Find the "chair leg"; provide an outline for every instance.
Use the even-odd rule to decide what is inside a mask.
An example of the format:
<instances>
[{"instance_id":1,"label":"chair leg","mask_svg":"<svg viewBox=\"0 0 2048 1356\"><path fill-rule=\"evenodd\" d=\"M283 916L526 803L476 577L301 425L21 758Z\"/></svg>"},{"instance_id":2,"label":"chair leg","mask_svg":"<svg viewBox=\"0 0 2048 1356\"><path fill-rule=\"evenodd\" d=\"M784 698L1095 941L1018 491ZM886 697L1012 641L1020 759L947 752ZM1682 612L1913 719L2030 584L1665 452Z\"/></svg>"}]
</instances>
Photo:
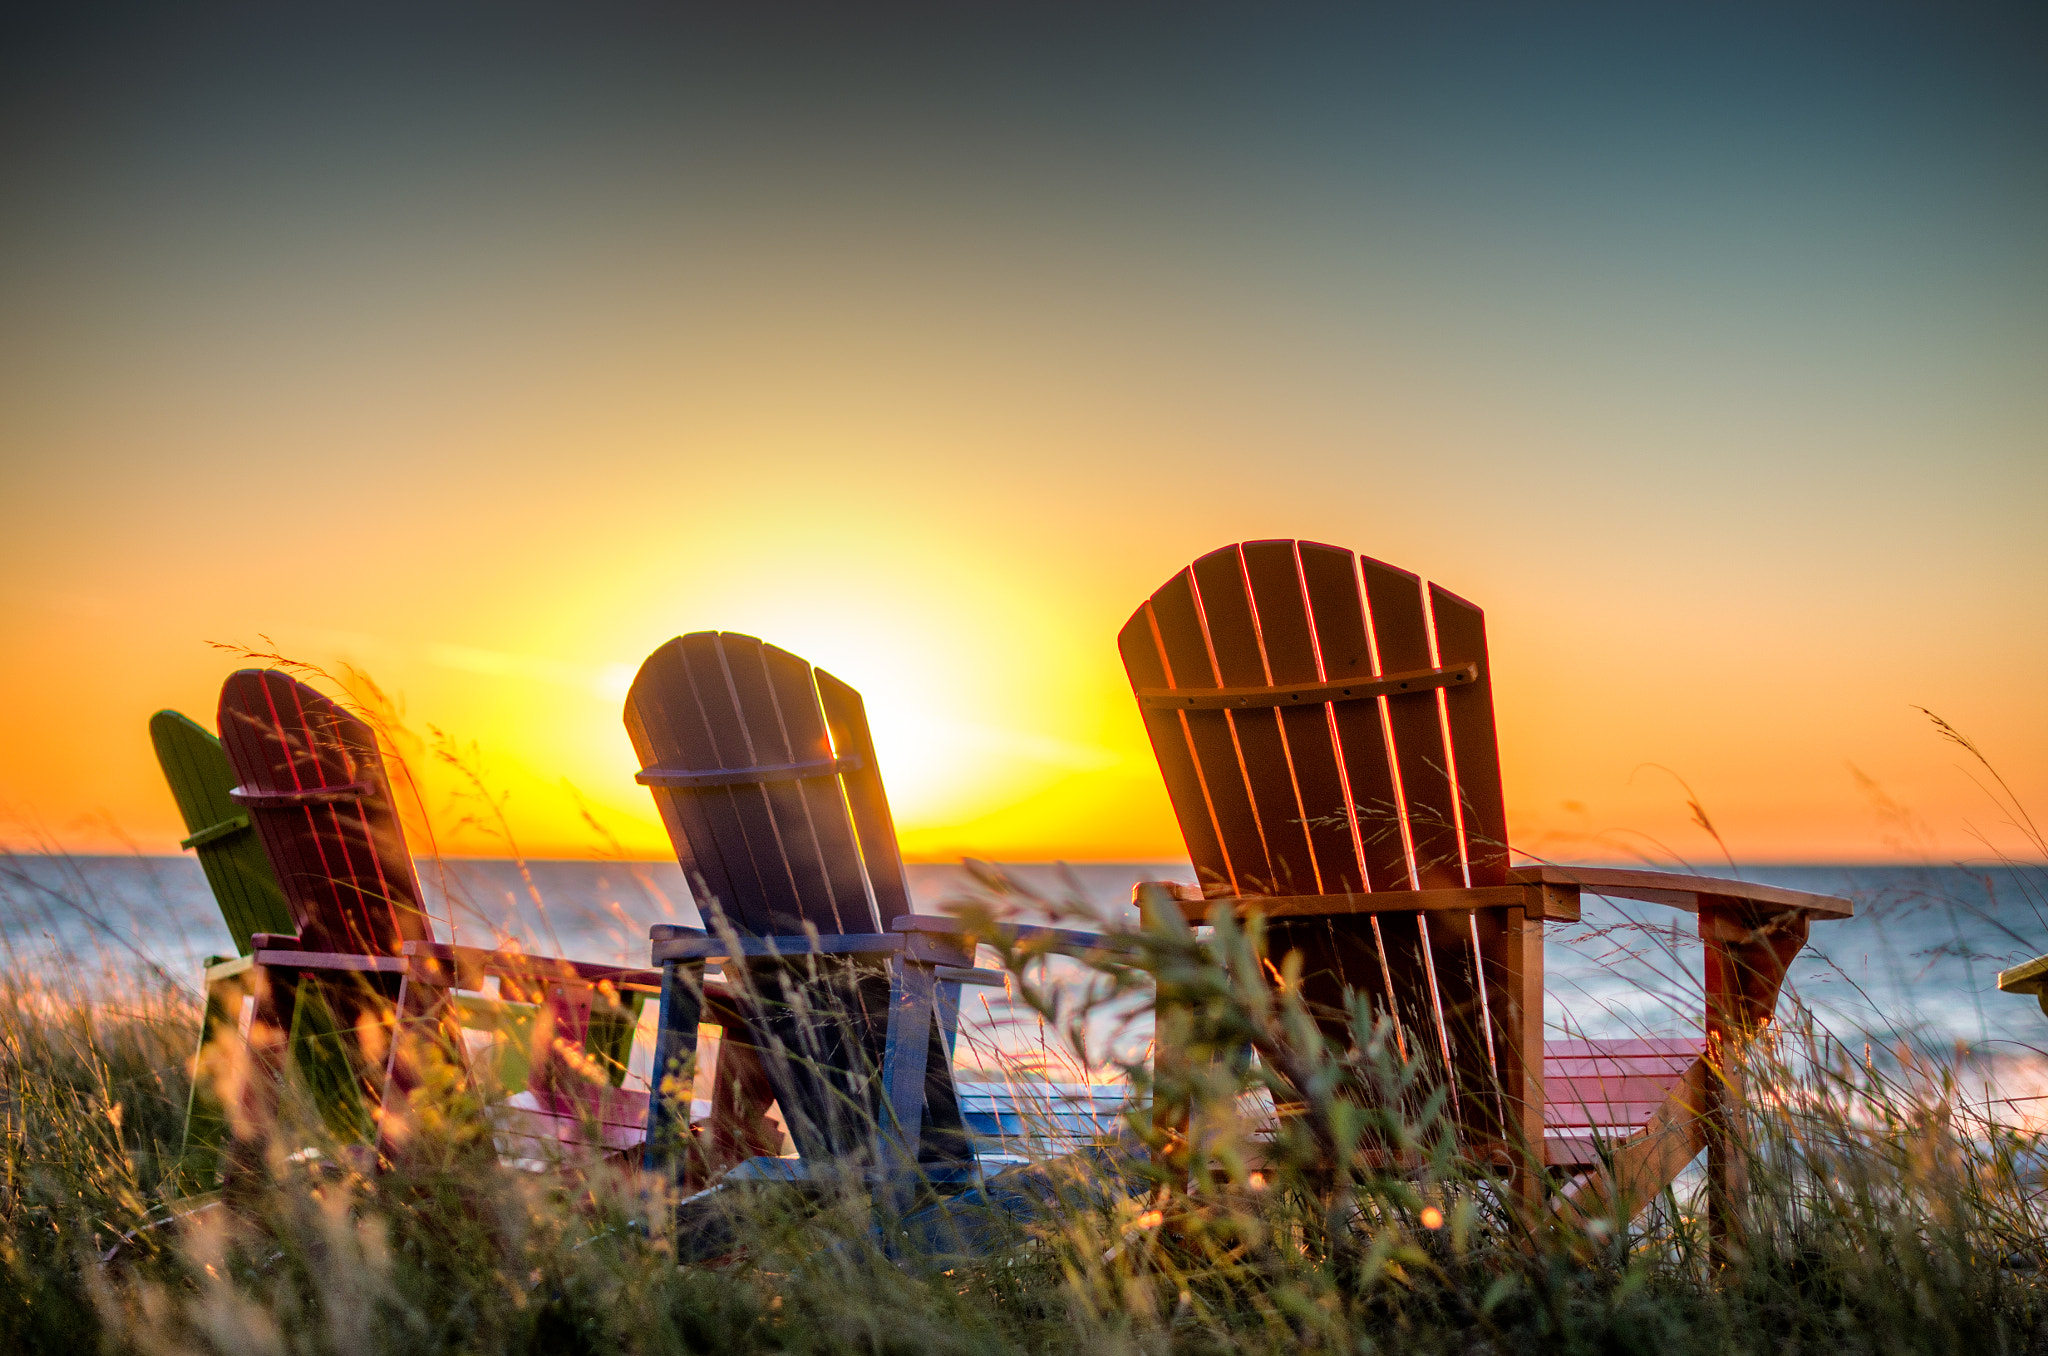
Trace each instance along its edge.
<instances>
[{"instance_id":1,"label":"chair leg","mask_svg":"<svg viewBox=\"0 0 2048 1356\"><path fill-rule=\"evenodd\" d=\"M678 1174L686 1168L691 1105L699 1028L703 1007L703 961L671 960L663 964L659 1022L653 1069L652 1086L642 1160L644 1169Z\"/></svg>"},{"instance_id":2,"label":"chair leg","mask_svg":"<svg viewBox=\"0 0 2048 1356\"><path fill-rule=\"evenodd\" d=\"M246 1064L237 1097L230 1103L230 1148L223 1169L223 1186L231 1192L245 1189L261 1178L265 1151L275 1131L282 1082L289 1053L289 1035L295 1014L299 972L255 964L246 973L255 1004L245 1051Z\"/></svg>"},{"instance_id":3,"label":"chair leg","mask_svg":"<svg viewBox=\"0 0 2048 1356\"><path fill-rule=\"evenodd\" d=\"M716 1013L724 1032L718 1046L710 1118L705 1142L692 1155L685 1181L686 1190L704 1186L711 1175L753 1157L775 1157L781 1152L781 1141L765 1115L777 1096L759 1051L752 1045L744 1020L736 1012Z\"/></svg>"},{"instance_id":4,"label":"chair leg","mask_svg":"<svg viewBox=\"0 0 2048 1356\"><path fill-rule=\"evenodd\" d=\"M888 1172L907 1171L916 1162L922 1130L931 1031L936 1007L936 970L932 964L900 956L891 959L891 997L882 1071L884 1108L875 1153L878 1167Z\"/></svg>"},{"instance_id":5,"label":"chair leg","mask_svg":"<svg viewBox=\"0 0 2048 1356\"><path fill-rule=\"evenodd\" d=\"M414 1099L436 1060L456 1066L465 1082L471 1081L459 1025L455 1025L448 977L439 961L423 957L400 983L394 1031L386 1063L378 1116L377 1157L380 1164L394 1164L419 1126Z\"/></svg>"},{"instance_id":6,"label":"chair leg","mask_svg":"<svg viewBox=\"0 0 2048 1356\"><path fill-rule=\"evenodd\" d=\"M202 1028L194 1063L184 1133L178 1161L180 1183L189 1190L211 1189L221 1172L222 1144L232 1131L231 1108L240 1106L243 1082L249 1074L248 1052L238 1032L243 1003L255 991L254 981L247 968L207 980Z\"/></svg>"},{"instance_id":7,"label":"chair leg","mask_svg":"<svg viewBox=\"0 0 2048 1356\"><path fill-rule=\"evenodd\" d=\"M1702 1122L1708 1155L1707 1184L1711 1254L1717 1264L1726 1264L1741 1243L1742 1204L1746 1196L1747 1153L1741 1141L1742 1067L1751 1039L1771 1020L1787 969L1807 940L1811 919L1802 911L1765 912L1743 901L1702 896L1699 901L1699 931L1705 946L1705 969L1707 1050Z\"/></svg>"}]
</instances>

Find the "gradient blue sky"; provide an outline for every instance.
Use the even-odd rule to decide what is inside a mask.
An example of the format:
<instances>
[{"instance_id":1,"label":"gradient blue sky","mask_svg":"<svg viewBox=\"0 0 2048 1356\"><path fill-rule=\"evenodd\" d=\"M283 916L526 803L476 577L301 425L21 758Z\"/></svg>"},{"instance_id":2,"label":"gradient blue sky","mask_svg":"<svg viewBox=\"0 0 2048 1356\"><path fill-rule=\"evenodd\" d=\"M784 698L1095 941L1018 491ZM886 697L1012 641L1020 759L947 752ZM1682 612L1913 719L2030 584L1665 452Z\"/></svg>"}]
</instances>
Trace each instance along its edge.
<instances>
[{"instance_id":1,"label":"gradient blue sky","mask_svg":"<svg viewBox=\"0 0 2048 1356\"><path fill-rule=\"evenodd\" d=\"M2048 45L2040 10L2015 7L1591 6L749 7L744 16L630 7L267 6L14 9L0 38L0 791L12 838L166 848L179 834L140 733L158 705L208 713L233 640L368 669L426 726L482 756L529 850L594 851L585 806L635 851L663 850L617 721L622 676L666 636L703 626L754 631L839 672L867 692L906 843L918 855L1125 857L1172 853L1177 840L1114 655L1113 634L1136 602L1196 553L1238 539L1290 535L1338 542L1422 572L1490 609L1513 833L1532 852L1608 854L1650 839L1710 860L1665 766L1694 785L1739 855L1784 859L1968 852L2015 841L1913 704L1969 730L2032 803L2047 801Z\"/></svg>"}]
</instances>

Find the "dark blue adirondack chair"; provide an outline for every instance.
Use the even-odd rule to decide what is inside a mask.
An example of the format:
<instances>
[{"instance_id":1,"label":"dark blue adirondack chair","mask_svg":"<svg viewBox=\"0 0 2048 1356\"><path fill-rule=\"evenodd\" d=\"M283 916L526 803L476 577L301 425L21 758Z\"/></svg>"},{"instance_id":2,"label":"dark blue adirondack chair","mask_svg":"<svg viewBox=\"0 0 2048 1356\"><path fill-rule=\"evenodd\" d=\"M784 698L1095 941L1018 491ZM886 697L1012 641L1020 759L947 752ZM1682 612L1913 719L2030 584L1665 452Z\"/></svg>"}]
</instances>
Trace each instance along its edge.
<instances>
[{"instance_id":1,"label":"dark blue adirondack chair","mask_svg":"<svg viewBox=\"0 0 2048 1356\"><path fill-rule=\"evenodd\" d=\"M973 970L974 943L953 919L912 916L907 884L861 698L852 687L784 650L737 632L696 632L669 641L644 662L626 700L625 722L642 767L637 780L651 789L708 928L653 927L652 961L663 971L656 1094L648 1123L646 1162L651 1169L680 1152L686 1073L696 1052L705 965L720 964L744 1016L744 1031L726 1030L722 1052L745 1046L757 1059L803 1162L755 1158L735 1169L736 1176L800 1179L822 1164L863 1165L944 1182L974 1177L974 1156L952 1076L951 1054L960 983L1002 983L1000 972Z\"/></svg>"}]
</instances>

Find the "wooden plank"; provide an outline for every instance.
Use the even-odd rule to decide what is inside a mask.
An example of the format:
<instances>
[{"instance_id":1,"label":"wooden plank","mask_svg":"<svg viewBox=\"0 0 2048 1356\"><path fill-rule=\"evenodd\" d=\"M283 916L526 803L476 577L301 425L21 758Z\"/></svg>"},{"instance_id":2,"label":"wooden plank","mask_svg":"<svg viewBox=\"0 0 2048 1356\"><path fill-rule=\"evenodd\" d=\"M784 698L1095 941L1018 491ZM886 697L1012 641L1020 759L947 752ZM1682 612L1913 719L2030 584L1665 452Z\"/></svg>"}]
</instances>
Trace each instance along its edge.
<instances>
[{"instance_id":1,"label":"wooden plank","mask_svg":"<svg viewBox=\"0 0 2048 1356\"><path fill-rule=\"evenodd\" d=\"M377 973L403 975L409 971L409 964L404 957L296 950L259 950L253 954L257 964L279 969L300 970L321 970L355 973Z\"/></svg>"},{"instance_id":2,"label":"wooden plank","mask_svg":"<svg viewBox=\"0 0 2048 1356\"><path fill-rule=\"evenodd\" d=\"M298 758L310 784L359 791L347 801L314 808L309 814L347 863L348 877L335 885L344 909L345 931L359 948L392 955L403 940L432 937L431 924L420 907L420 891L374 731L365 723L313 688L274 671L267 683L272 691L288 690L308 743ZM301 940L317 947L319 927L302 927Z\"/></svg>"},{"instance_id":3,"label":"wooden plank","mask_svg":"<svg viewBox=\"0 0 2048 1356\"><path fill-rule=\"evenodd\" d=\"M419 890L373 730L324 695L276 670L241 670L223 685L220 709L223 748L239 782L238 791L255 798L248 808L308 949L394 956L403 940L431 938L431 925L419 905ZM367 793L348 802L321 804L265 804L263 798L352 785L367 786Z\"/></svg>"},{"instance_id":4,"label":"wooden plank","mask_svg":"<svg viewBox=\"0 0 2048 1356\"><path fill-rule=\"evenodd\" d=\"M1455 794L1449 776L1449 758L1435 690L1424 693L1383 698L1392 739L1415 889L1452 888L1467 884L1456 827ZM1424 607L1423 583L1418 576L1369 558L1360 557L1379 671L1421 669L1435 665Z\"/></svg>"},{"instance_id":5,"label":"wooden plank","mask_svg":"<svg viewBox=\"0 0 2048 1356\"><path fill-rule=\"evenodd\" d=\"M1140 702L1140 714L1199 881L1224 888L1233 877L1182 716L1178 712L1147 708ZM1138 608L1119 633L1118 650L1134 689L1169 686L1168 674L1155 632L1153 608L1149 600Z\"/></svg>"},{"instance_id":6,"label":"wooden plank","mask_svg":"<svg viewBox=\"0 0 2048 1356\"><path fill-rule=\"evenodd\" d=\"M1772 886L1711 877L1629 868L1588 867L1543 864L1511 868L1510 880L1578 885L1584 890L1604 897L1633 899L1666 904L1696 913L1700 897L1737 900L1764 908L1798 910L1822 918L1853 917L1854 904L1848 899Z\"/></svg>"},{"instance_id":7,"label":"wooden plank","mask_svg":"<svg viewBox=\"0 0 2048 1356\"><path fill-rule=\"evenodd\" d=\"M221 1169L221 1147L231 1132L230 1103L239 1109L242 1102L241 1084L250 1072L250 1061L241 1049L239 1026L244 1002L256 992L256 979L245 956L241 961L208 968L201 1031L188 1096L187 1111L177 1170L187 1192L211 1190Z\"/></svg>"},{"instance_id":8,"label":"wooden plank","mask_svg":"<svg viewBox=\"0 0 2048 1356\"><path fill-rule=\"evenodd\" d=\"M1589 1108L1597 1113L1608 1107L1661 1099L1667 1089L1684 1074L1689 1064L1676 1069L1662 1068L1649 1072L1629 1074L1559 1075L1555 1069L1549 1071L1546 1084L1556 1089L1550 1099L1553 1105Z\"/></svg>"},{"instance_id":9,"label":"wooden plank","mask_svg":"<svg viewBox=\"0 0 2048 1356\"><path fill-rule=\"evenodd\" d=\"M922 1135L925 1088L936 997L936 978L931 966L899 957L891 966L891 994L882 1067L882 1116L877 1118L878 1141L876 1159L885 1170L906 1167L915 1160Z\"/></svg>"},{"instance_id":10,"label":"wooden plank","mask_svg":"<svg viewBox=\"0 0 2048 1356\"><path fill-rule=\"evenodd\" d=\"M666 766L723 766L720 741L715 737L705 707L706 695L730 708L723 666L715 648L715 633L691 633L673 640L643 666L644 693L638 681L632 696L638 698L650 738L662 736L648 762ZM733 926L745 932L773 931L769 917L770 887L750 845L748 831L732 788L698 791L661 790L655 793L657 801L675 809L671 835L681 857L685 842L700 862L714 853L724 870L723 890L707 875L711 898L697 901L707 920L720 913ZM726 740L736 751L735 762L746 761L742 740ZM676 837L677 826L689 833L687 839ZM657 712L662 719L658 728L651 717Z\"/></svg>"},{"instance_id":11,"label":"wooden plank","mask_svg":"<svg viewBox=\"0 0 2048 1356\"><path fill-rule=\"evenodd\" d=\"M250 936L257 932L293 932L292 912L247 815L229 796L236 778L216 735L175 710L155 712L149 724L153 747L187 830L188 838L240 955L251 953Z\"/></svg>"},{"instance_id":12,"label":"wooden plank","mask_svg":"<svg viewBox=\"0 0 2048 1356\"><path fill-rule=\"evenodd\" d=\"M1545 1058L1546 1075L1555 1078L1613 1078L1639 1076L1667 1078L1682 1072L1700 1052L1696 1050L1686 1055L1571 1059Z\"/></svg>"},{"instance_id":13,"label":"wooden plank","mask_svg":"<svg viewBox=\"0 0 2048 1356\"><path fill-rule=\"evenodd\" d=\"M1273 893L1274 873L1245 778L1228 712L1217 710L1176 712L1183 724L1229 869L1228 882L1233 893ZM1165 686L1177 688L1211 688L1221 686L1208 649L1191 567L1172 579L1152 596L1151 607L1167 675Z\"/></svg>"},{"instance_id":14,"label":"wooden plank","mask_svg":"<svg viewBox=\"0 0 2048 1356\"><path fill-rule=\"evenodd\" d=\"M690 888L709 918L707 895L727 911L738 913L743 888L758 900L760 893L750 860L742 850L729 862L725 845L742 840L727 798L654 789L653 796ZM683 765L687 750L709 748L680 636L652 652L638 670L624 706L624 723L641 766Z\"/></svg>"},{"instance_id":15,"label":"wooden plank","mask_svg":"<svg viewBox=\"0 0 2048 1356\"><path fill-rule=\"evenodd\" d=\"M1421 891L1388 891L1359 894L1344 894L1241 897L1232 902L1239 917L1257 913L1270 917L1382 914L1401 914L1415 912L1467 911L1483 907L1521 907L1529 895L1526 887L1505 885L1476 889L1455 888ZM1188 902L1181 905L1192 921L1199 921L1214 901Z\"/></svg>"},{"instance_id":16,"label":"wooden plank","mask_svg":"<svg viewBox=\"0 0 2048 1356\"><path fill-rule=\"evenodd\" d=\"M406 957L426 957L474 968L476 975L493 974L541 980L559 978L595 983L609 983L617 987L644 987L658 993L662 975L658 969L610 965L531 955L518 951L461 946L436 942L409 942L401 949Z\"/></svg>"},{"instance_id":17,"label":"wooden plank","mask_svg":"<svg viewBox=\"0 0 2048 1356\"><path fill-rule=\"evenodd\" d=\"M1557 1059L1620 1058L1674 1056L1696 1057L1706 1046L1703 1033L1686 1036L1665 1038L1634 1038L1593 1041L1555 1040L1545 1042L1545 1060Z\"/></svg>"},{"instance_id":18,"label":"wooden plank","mask_svg":"<svg viewBox=\"0 0 2048 1356\"><path fill-rule=\"evenodd\" d=\"M679 1174L687 1167L683 1151L687 1139L700 1021L703 1013L702 962L680 960L665 963L651 1082L652 1094L646 1119L642 1165L647 1172L668 1171Z\"/></svg>"},{"instance_id":19,"label":"wooden plank","mask_svg":"<svg viewBox=\"0 0 2048 1356\"><path fill-rule=\"evenodd\" d=\"M1502 932L1488 958L1494 990L1493 1019L1498 1026L1501 1054L1501 1087L1506 1098L1504 1138L1515 1155L1515 1196L1532 1213L1548 1189L1542 1172L1549 1071L1542 1038L1544 987L1543 923L1525 910L1502 910Z\"/></svg>"},{"instance_id":20,"label":"wooden plank","mask_svg":"<svg viewBox=\"0 0 2048 1356\"><path fill-rule=\"evenodd\" d=\"M1449 733L1469 883L1477 887L1505 883L1508 860L1507 830L1484 620L1481 609L1432 583L1428 588L1438 665L1445 667L1469 663L1478 669L1476 681L1444 687L1441 697Z\"/></svg>"},{"instance_id":21,"label":"wooden plank","mask_svg":"<svg viewBox=\"0 0 2048 1356\"><path fill-rule=\"evenodd\" d=\"M1349 799L1339 766L1328 705L1318 703L1309 707L1284 707L1277 710L1315 867L1317 893L1363 893L1367 887L1349 811ZM1270 679L1277 684L1318 682L1323 679L1294 541L1246 542L1242 554Z\"/></svg>"},{"instance_id":22,"label":"wooden plank","mask_svg":"<svg viewBox=\"0 0 2048 1356\"><path fill-rule=\"evenodd\" d=\"M2048 956L2041 956L1998 972L1996 983L1999 991L2026 994L2040 994L2048 984Z\"/></svg>"},{"instance_id":23,"label":"wooden plank","mask_svg":"<svg viewBox=\"0 0 2048 1356\"><path fill-rule=\"evenodd\" d=\"M259 677L246 671L231 676L223 688L218 718L224 752L238 783L269 787L297 787L298 774L284 748L269 696ZM294 919L288 931L297 935L308 917L330 907L333 871L323 859L321 838L307 808L303 824L278 823L287 812L248 812Z\"/></svg>"},{"instance_id":24,"label":"wooden plank","mask_svg":"<svg viewBox=\"0 0 2048 1356\"><path fill-rule=\"evenodd\" d=\"M1243 712L1264 708L1282 710L1292 707L1307 708L1329 703L1420 693L1428 690L1474 685L1480 672L1477 664L1465 663L1404 672L1390 673L1374 678L1353 678L1229 686L1208 690L1187 691L1168 688L1143 688L1136 690L1142 707L1175 710L1223 709Z\"/></svg>"},{"instance_id":25,"label":"wooden plank","mask_svg":"<svg viewBox=\"0 0 2048 1356\"><path fill-rule=\"evenodd\" d=\"M833 932L865 932L882 930L871 899L840 773L803 779L795 784L802 797L829 898ZM809 663L775 646L764 644L760 652L793 759L830 758L834 752L820 705L818 685ZM870 767L871 751L861 766Z\"/></svg>"},{"instance_id":26,"label":"wooden plank","mask_svg":"<svg viewBox=\"0 0 2048 1356\"><path fill-rule=\"evenodd\" d=\"M1226 712L1271 871L1262 888L1273 894L1312 893L1319 889L1313 852L1277 710L1269 707ZM1220 683L1225 688L1257 687L1275 681L1266 666L1239 547L1231 547L1205 555L1192 565L1202 619Z\"/></svg>"},{"instance_id":27,"label":"wooden plank","mask_svg":"<svg viewBox=\"0 0 2048 1356\"><path fill-rule=\"evenodd\" d=\"M411 1098L437 1065L456 1067L467 1082L470 1073L456 1013L446 985L409 973L402 979L396 1003L396 1018L385 1065L377 1127L377 1147L381 1160L396 1161L416 1127Z\"/></svg>"},{"instance_id":28,"label":"wooden plank","mask_svg":"<svg viewBox=\"0 0 2048 1356\"><path fill-rule=\"evenodd\" d=\"M873 898L877 929L887 930L896 919L908 914L911 907L906 875L862 699L858 691L823 669L812 670L822 713L837 754L859 758L861 767L842 774L840 782L853 823L861 862Z\"/></svg>"},{"instance_id":29,"label":"wooden plank","mask_svg":"<svg viewBox=\"0 0 2048 1356\"><path fill-rule=\"evenodd\" d=\"M651 955L658 964L685 957L709 961L731 959L736 955L751 958L794 958L810 955L849 955L892 954L903 950L904 940L900 933L885 934L805 935L742 938L733 946L718 938L696 938L682 937L654 942Z\"/></svg>"},{"instance_id":30,"label":"wooden plank","mask_svg":"<svg viewBox=\"0 0 2048 1356\"><path fill-rule=\"evenodd\" d=\"M1406 889L1411 884L1384 719L1383 701L1334 703L1329 709L1332 729L1342 760L1342 773L1365 874L1361 888L1374 891ZM1297 549L1316 637L1321 670L1326 680L1375 676L1356 559L1350 551L1317 543L1300 542Z\"/></svg>"},{"instance_id":31,"label":"wooden plank","mask_svg":"<svg viewBox=\"0 0 2048 1356\"><path fill-rule=\"evenodd\" d=\"M740 831L739 849L751 860L761 891L758 911L750 910L732 920L743 931L764 934L801 933L804 923L803 902L764 785L741 785L690 793L712 799L727 798ZM692 633L681 638L711 747L712 766L734 767L785 761L781 756L757 757L748 736L748 724L733 677L734 656L757 658L759 639L738 633Z\"/></svg>"},{"instance_id":32,"label":"wooden plank","mask_svg":"<svg viewBox=\"0 0 2048 1356\"><path fill-rule=\"evenodd\" d=\"M774 780L755 784L754 790L774 826L774 840L793 892L797 916L823 932L844 932L803 784L794 780ZM719 642L751 766L780 765L798 761L816 761L814 754L796 754L767 669L766 644L754 638L727 634ZM745 804L754 800L742 789L737 798ZM809 687L806 672L799 679Z\"/></svg>"},{"instance_id":33,"label":"wooden plank","mask_svg":"<svg viewBox=\"0 0 2048 1356\"><path fill-rule=\"evenodd\" d=\"M1705 1081L1707 1073L1704 1061L1696 1061L1647 1120L1643 1130L1613 1148L1611 1169L1571 1186L1559 1204L1559 1215L1577 1221L1603 1217L1627 1221L1659 1194L1706 1146L1705 1124L1700 1112L1706 1105ZM1593 1166L1598 1158L1586 1157L1583 1148L1574 1156L1579 1166Z\"/></svg>"}]
</instances>

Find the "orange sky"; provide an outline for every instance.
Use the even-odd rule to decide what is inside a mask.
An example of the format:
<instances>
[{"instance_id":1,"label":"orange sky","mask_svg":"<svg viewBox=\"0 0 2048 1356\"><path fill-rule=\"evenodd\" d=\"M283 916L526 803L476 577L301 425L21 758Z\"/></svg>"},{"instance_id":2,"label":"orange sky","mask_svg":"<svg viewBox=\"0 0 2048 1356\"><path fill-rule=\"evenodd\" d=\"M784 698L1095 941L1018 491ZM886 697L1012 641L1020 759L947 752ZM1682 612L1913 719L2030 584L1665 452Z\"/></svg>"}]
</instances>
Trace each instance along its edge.
<instances>
[{"instance_id":1,"label":"orange sky","mask_svg":"<svg viewBox=\"0 0 2048 1356\"><path fill-rule=\"evenodd\" d=\"M1935 60L1909 43L1823 85L1606 89L1570 46L1530 56L1506 29L1487 63L1454 64L1410 34L1420 77L1353 142L1275 99L1222 114L1193 86L1137 101L998 118L955 89L931 118L856 97L790 110L759 90L614 109L565 76L556 92L448 91L425 65L393 76L370 46L309 72L168 66L149 103L11 124L0 274L0 831L13 843L172 851L180 834L144 731L160 705L210 717L230 641L365 670L404 701L410 722L474 748L528 854L600 852L581 806L634 854L667 850L618 718L626 681L644 653L681 630L742 629L799 652L863 689L906 848L914 858L1115 859L1178 856L1179 842L1113 647L1117 627L1148 592L1202 550L1263 535L1337 542L1422 573L1489 609L1512 835L1529 852L1610 858L1653 840L1696 863L1716 859L1667 767L1696 789L1738 858L1786 861L1967 853L2019 844L1915 704L1970 732L2037 812L2048 806L2045 288L2037 214L1971 180L1969 102L1900 103L1886 62ZM539 48L474 57L517 72L581 58ZM453 777L432 776L447 824L461 818ZM445 847L494 854L502 845L464 829Z\"/></svg>"}]
</instances>

